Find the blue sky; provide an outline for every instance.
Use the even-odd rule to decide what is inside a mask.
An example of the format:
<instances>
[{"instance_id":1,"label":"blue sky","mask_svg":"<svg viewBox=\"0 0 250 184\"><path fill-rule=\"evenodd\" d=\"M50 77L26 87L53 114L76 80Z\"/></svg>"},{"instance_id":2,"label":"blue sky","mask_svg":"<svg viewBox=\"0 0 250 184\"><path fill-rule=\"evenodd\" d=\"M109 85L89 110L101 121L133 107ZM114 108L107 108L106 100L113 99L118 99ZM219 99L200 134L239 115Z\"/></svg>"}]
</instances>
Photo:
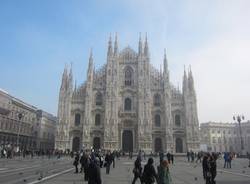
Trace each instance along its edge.
<instances>
[{"instance_id":1,"label":"blue sky","mask_svg":"<svg viewBox=\"0 0 250 184\"><path fill-rule=\"evenodd\" d=\"M213 121L231 121L233 113L243 113L249 119L250 98L249 93L250 87L249 83L250 79L250 34L249 10L250 4L249 0L211 0L207 1L191 0L182 1L170 0L156 0L152 1L142 0L126 0L122 1L108 0L103 1L99 0L94 1L80 0L10 0L1 0L0 8L0 88L27 102L54 114L57 113L58 94L63 70L65 63L73 62L74 77L80 85L85 79L90 48L93 48L94 60L97 69L106 62L107 41L110 33L114 36L115 32L118 32L120 50L128 44L136 50L140 31L144 37L146 31L148 36L151 58L151 63L158 69L162 63L163 51L166 47L169 64L171 81L176 85L181 84L184 65L191 65L194 74L195 84L197 92L200 122Z\"/></svg>"}]
</instances>

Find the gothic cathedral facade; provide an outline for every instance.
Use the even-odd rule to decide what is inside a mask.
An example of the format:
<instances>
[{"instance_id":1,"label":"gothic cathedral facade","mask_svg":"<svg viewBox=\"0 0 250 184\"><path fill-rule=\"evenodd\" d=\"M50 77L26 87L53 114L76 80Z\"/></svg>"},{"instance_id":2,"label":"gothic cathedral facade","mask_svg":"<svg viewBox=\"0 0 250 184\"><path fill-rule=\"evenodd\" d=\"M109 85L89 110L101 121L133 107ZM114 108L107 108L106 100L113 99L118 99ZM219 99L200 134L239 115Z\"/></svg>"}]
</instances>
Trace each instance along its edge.
<instances>
[{"instance_id":1,"label":"gothic cathedral facade","mask_svg":"<svg viewBox=\"0 0 250 184\"><path fill-rule=\"evenodd\" d=\"M120 51L118 49L117 35L113 44L110 37L108 44L107 61L103 67L96 71L94 68L92 50L89 59L87 74L87 80L79 86L73 86L73 80L72 67L69 71L66 66L63 73L61 86L59 95L58 114L57 132L56 139L56 149L61 150L70 150L77 151L81 149L88 148L116 150L122 150L126 152L142 150L149 152L170 151L174 153L183 153L189 150L199 150L199 125L198 121L196 95L194 87L194 82L191 70L184 71L182 92L170 83L169 76L168 64L165 51L163 59L163 71L155 69L150 62L148 43L147 38L143 42L140 37L137 52L129 47L127 47Z\"/></svg>"}]
</instances>

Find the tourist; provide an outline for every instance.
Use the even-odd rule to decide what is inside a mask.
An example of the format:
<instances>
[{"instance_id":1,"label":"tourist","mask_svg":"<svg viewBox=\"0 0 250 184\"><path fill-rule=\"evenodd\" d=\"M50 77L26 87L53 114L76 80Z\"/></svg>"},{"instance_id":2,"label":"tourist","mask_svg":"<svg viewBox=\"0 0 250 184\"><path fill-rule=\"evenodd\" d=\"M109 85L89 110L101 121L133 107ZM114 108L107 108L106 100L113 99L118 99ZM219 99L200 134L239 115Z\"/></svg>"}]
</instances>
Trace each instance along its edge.
<instances>
[{"instance_id":1,"label":"tourist","mask_svg":"<svg viewBox=\"0 0 250 184\"><path fill-rule=\"evenodd\" d=\"M134 168L133 171L134 177L132 183L133 184L135 184L136 180L139 178L142 184L141 177L142 173L141 158L138 156L134 164Z\"/></svg>"},{"instance_id":2,"label":"tourist","mask_svg":"<svg viewBox=\"0 0 250 184\"><path fill-rule=\"evenodd\" d=\"M101 176L100 168L99 163L99 158L95 157L97 158L94 158L94 160L91 160L89 165L88 168L88 184L100 184L102 183Z\"/></svg>"},{"instance_id":3,"label":"tourist","mask_svg":"<svg viewBox=\"0 0 250 184\"><path fill-rule=\"evenodd\" d=\"M78 169L79 159L79 155L77 152L73 163L73 164L75 167L75 173L78 173Z\"/></svg>"},{"instance_id":4,"label":"tourist","mask_svg":"<svg viewBox=\"0 0 250 184\"><path fill-rule=\"evenodd\" d=\"M171 161L173 165L174 163L174 156L175 155L171 154Z\"/></svg>"},{"instance_id":5,"label":"tourist","mask_svg":"<svg viewBox=\"0 0 250 184\"><path fill-rule=\"evenodd\" d=\"M169 162L167 160L163 160L157 168L158 172L158 182L156 183L161 184L171 184L172 182L171 176L170 175L169 166Z\"/></svg>"},{"instance_id":6,"label":"tourist","mask_svg":"<svg viewBox=\"0 0 250 184\"><path fill-rule=\"evenodd\" d=\"M212 153L212 154L209 161L210 161L211 173L212 180L212 184L216 184L215 179L215 178L217 174L217 163L216 165L217 155L214 153Z\"/></svg>"},{"instance_id":7,"label":"tourist","mask_svg":"<svg viewBox=\"0 0 250 184\"><path fill-rule=\"evenodd\" d=\"M195 156L194 152L192 150L190 154L191 158L191 161L194 162Z\"/></svg>"},{"instance_id":8,"label":"tourist","mask_svg":"<svg viewBox=\"0 0 250 184\"><path fill-rule=\"evenodd\" d=\"M88 181L88 168L90 163L90 159L88 153L86 152L83 153L83 158L82 162L83 162L84 176L84 180L87 181Z\"/></svg>"},{"instance_id":9,"label":"tourist","mask_svg":"<svg viewBox=\"0 0 250 184\"><path fill-rule=\"evenodd\" d=\"M188 150L187 155L188 162L190 162L190 152Z\"/></svg>"},{"instance_id":10,"label":"tourist","mask_svg":"<svg viewBox=\"0 0 250 184\"><path fill-rule=\"evenodd\" d=\"M229 166L229 153L225 152L224 155L224 168L228 168Z\"/></svg>"},{"instance_id":11,"label":"tourist","mask_svg":"<svg viewBox=\"0 0 250 184\"><path fill-rule=\"evenodd\" d=\"M106 170L106 174L109 174L110 170L110 166L112 162L112 157L110 153L110 151L108 151L105 157L105 164Z\"/></svg>"},{"instance_id":12,"label":"tourist","mask_svg":"<svg viewBox=\"0 0 250 184\"><path fill-rule=\"evenodd\" d=\"M113 168L115 168L115 151L113 151L111 155L112 162L113 164Z\"/></svg>"},{"instance_id":13,"label":"tourist","mask_svg":"<svg viewBox=\"0 0 250 184\"><path fill-rule=\"evenodd\" d=\"M168 163L170 163L171 159L171 154L168 152L166 156L167 156Z\"/></svg>"},{"instance_id":14,"label":"tourist","mask_svg":"<svg viewBox=\"0 0 250 184\"><path fill-rule=\"evenodd\" d=\"M150 157L148 160L147 164L144 166L144 170L142 176L142 182L146 184L153 184L157 179L157 175L155 169L153 165L153 158Z\"/></svg>"},{"instance_id":15,"label":"tourist","mask_svg":"<svg viewBox=\"0 0 250 184\"><path fill-rule=\"evenodd\" d=\"M208 169L208 165L207 160L208 160L208 156L209 155L205 154L202 161L203 177L206 181Z\"/></svg>"},{"instance_id":16,"label":"tourist","mask_svg":"<svg viewBox=\"0 0 250 184\"><path fill-rule=\"evenodd\" d=\"M163 161L164 157L164 154L161 150L159 153L160 163Z\"/></svg>"}]
</instances>

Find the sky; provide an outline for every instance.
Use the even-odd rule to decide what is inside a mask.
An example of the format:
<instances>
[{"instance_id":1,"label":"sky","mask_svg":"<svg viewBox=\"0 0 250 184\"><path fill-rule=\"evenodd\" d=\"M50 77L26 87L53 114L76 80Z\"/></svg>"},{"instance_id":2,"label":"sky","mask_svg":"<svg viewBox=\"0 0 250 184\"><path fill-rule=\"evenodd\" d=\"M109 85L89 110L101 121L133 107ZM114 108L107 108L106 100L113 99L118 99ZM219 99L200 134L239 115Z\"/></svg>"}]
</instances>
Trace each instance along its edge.
<instances>
[{"instance_id":1,"label":"sky","mask_svg":"<svg viewBox=\"0 0 250 184\"><path fill-rule=\"evenodd\" d=\"M198 113L200 123L211 121L222 122L232 122L232 116L238 114L244 114L246 119L250 119L249 109L250 105L250 12L250 1L246 0L156 0L152 1L146 0L57 0L10 0L1 0L0 5L0 88L8 92L12 95L55 115L57 114L58 97L62 74L65 64L73 63L74 78L79 86L86 79L86 75L89 53L92 47L96 69L106 63L107 44L110 33L113 37L117 31L120 50L128 45L137 51L139 35L140 31L144 40L146 32L148 38L151 62L158 70L163 64L163 58L164 48L166 48L171 80L173 84L181 88L184 66L191 66L194 78L197 97Z\"/></svg>"}]
</instances>

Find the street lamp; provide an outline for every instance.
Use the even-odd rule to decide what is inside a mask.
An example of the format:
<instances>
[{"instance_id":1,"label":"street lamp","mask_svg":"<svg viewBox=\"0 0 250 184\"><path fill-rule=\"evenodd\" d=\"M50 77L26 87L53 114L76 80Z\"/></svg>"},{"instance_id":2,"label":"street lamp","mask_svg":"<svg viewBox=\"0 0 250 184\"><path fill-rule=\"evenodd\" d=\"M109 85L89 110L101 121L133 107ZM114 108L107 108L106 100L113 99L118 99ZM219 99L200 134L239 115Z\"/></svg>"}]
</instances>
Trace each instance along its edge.
<instances>
[{"instance_id":1,"label":"street lamp","mask_svg":"<svg viewBox=\"0 0 250 184\"><path fill-rule=\"evenodd\" d=\"M241 121L244 120L244 116L242 115L236 115L238 116L233 116L233 120L238 122L239 126L240 140L241 150L241 154L243 152L244 148L243 140L242 136Z\"/></svg>"}]
</instances>

